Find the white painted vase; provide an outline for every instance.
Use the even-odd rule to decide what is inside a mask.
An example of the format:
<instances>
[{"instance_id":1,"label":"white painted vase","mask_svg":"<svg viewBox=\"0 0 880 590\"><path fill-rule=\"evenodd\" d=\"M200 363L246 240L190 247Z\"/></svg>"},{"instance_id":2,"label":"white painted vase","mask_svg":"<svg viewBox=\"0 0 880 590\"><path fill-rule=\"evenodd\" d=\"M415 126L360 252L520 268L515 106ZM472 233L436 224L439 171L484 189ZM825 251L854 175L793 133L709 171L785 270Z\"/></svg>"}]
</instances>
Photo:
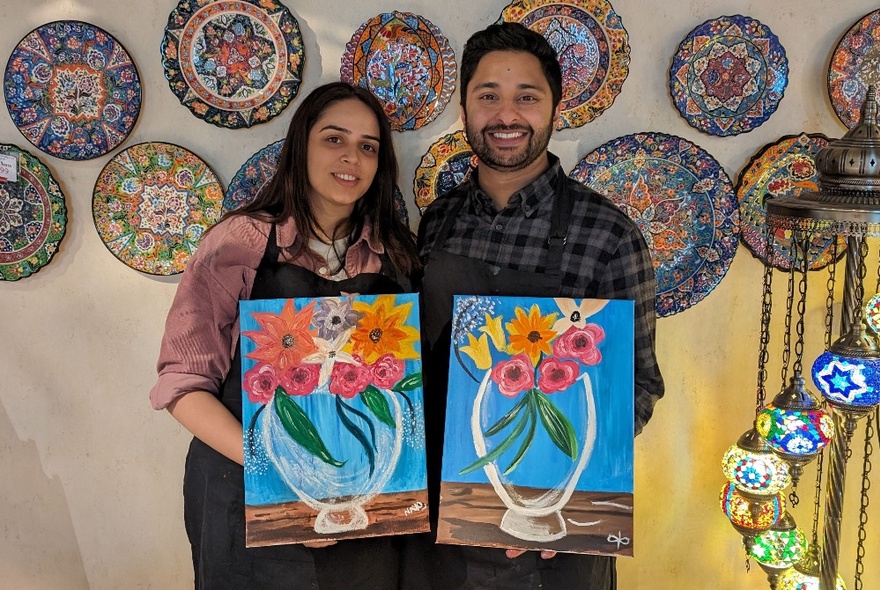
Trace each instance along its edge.
<instances>
[{"instance_id":1,"label":"white painted vase","mask_svg":"<svg viewBox=\"0 0 880 590\"><path fill-rule=\"evenodd\" d=\"M498 459L482 467L496 493L507 508L499 527L507 533L520 539L536 542L548 542L558 540L566 536L567 528L561 512L573 493L581 474L588 464L596 440L596 406L590 377L585 373L566 390L554 393L550 396L550 400L558 400L566 396L575 396L578 411L566 413L578 438L578 455L563 469L547 469L542 475L542 480L548 484L540 488L524 486L518 482L517 473L518 468L505 475ZM497 404L489 403L492 397L502 395L490 377L491 369L482 380L475 399L471 419L471 427L476 454L481 457L492 451L492 443L483 436L483 429L496 422L505 412L497 410ZM543 454L533 447L528 450L521 466L531 462L548 465ZM504 439L503 434L491 437L496 440ZM538 417L537 429L543 428ZM520 446L518 442L513 445L514 450ZM562 452L555 448L550 452Z\"/></svg>"},{"instance_id":2,"label":"white painted vase","mask_svg":"<svg viewBox=\"0 0 880 590\"><path fill-rule=\"evenodd\" d=\"M375 430L375 464L372 472L364 449L336 417L335 396L328 393L315 393L294 399L315 423L331 455L345 465L336 467L323 461L296 443L285 430L276 412L274 403L268 403L261 417L261 426L263 441L268 456L283 480L302 501L318 512L314 528L317 533L330 534L364 529L370 524L364 505L384 489L395 469L400 456L403 436L403 412L395 394L385 391L396 427L392 428L378 420L357 397L345 401L370 418ZM370 431L361 419L353 418L368 436ZM316 416L333 417L318 422Z\"/></svg>"}]
</instances>

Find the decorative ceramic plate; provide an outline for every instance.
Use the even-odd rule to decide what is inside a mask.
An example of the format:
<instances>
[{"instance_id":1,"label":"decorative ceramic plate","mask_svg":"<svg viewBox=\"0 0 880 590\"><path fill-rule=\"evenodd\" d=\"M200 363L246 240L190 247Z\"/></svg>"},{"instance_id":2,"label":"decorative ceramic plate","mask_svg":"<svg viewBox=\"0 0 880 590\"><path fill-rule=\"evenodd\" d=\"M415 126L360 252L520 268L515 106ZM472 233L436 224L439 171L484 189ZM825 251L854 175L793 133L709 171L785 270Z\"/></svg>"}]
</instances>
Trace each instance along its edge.
<instances>
[{"instance_id":1,"label":"decorative ceramic plate","mask_svg":"<svg viewBox=\"0 0 880 590\"><path fill-rule=\"evenodd\" d=\"M570 176L608 197L638 225L651 251L657 282L656 312L661 317L680 312L697 303L710 293L725 275L737 249L739 228L738 208L731 181L719 163L700 147L680 137L659 133L640 133L614 139L590 153L575 167Z\"/></svg>"},{"instance_id":2,"label":"decorative ceramic plate","mask_svg":"<svg viewBox=\"0 0 880 590\"><path fill-rule=\"evenodd\" d=\"M203 160L188 150L172 144L157 142L136 144L114 156L100 173L93 192L93 214L95 225L104 244L120 261L139 271L156 275L170 275L182 272L205 231L218 221L223 212L223 189L214 173Z\"/></svg>"},{"instance_id":3,"label":"decorative ceramic plate","mask_svg":"<svg viewBox=\"0 0 880 590\"><path fill-rule=\"evenodd\" d=\"M263 187L267 185L274 175L284 142L283 138L261 149L248 158L233 177L227 189L223 203L224 211L230 211L251 203Z\"/></svg>"},{"instance_id":4,"label":"decorative ceramic plate","mask_svg":"<svg viewBox=\"0 0 880 590\"><path fill-rule=\"evenodd\" d=\"M427 153L423 156L415 174L413 191L414 190L416 204L421 212L440 195L444 194L462 183L477 165L478 161L466 139L463 131L457 131L442 137L430 147Z\"/></svg>"},{"instance_id":5,"label":"decorative ceramic plate","mask_svg":"<svg viewBox=\"0 0 880 590\"><path fill-rule=\"evenodd\" d=\"M828 75L828 90L830 99L835 112L841 121L849 128L853 128L859 123L861 106L864 101L869 83L880 83L880 10L875 10L862 18L845 33L838 43L832 54Z\"/></svg>"},{"instance_id":6,"label":"decorative ceramic plate","mask_svg":"<svg viewBox=\"0 0 880 590\"><path fill-rule=\"evenodd\" d=\"M557 129L580 127L596 118L612 105L628 74L630 55L628 36L620 18L607 0L577 0L567 1L541 0L515 0L503 10L499 21L518 22L543 35L556 51L561 65L563 81L562 110Z\"/></svg>"},{"instance_id":7,"label":"decorative ceramic plate","mask_svg":"<svg viewBox=\"0 0 880 590\"><path fill-rule=\"evenodd\" d=\"M783 137L776 142L768 144L759 150L741 173L737 182L736 189L741 221L741 240L754 255L764 263L768 263L766 244L766 204L769 199L799 195L804 191L818 191L818 172L813 161L820 150L828 145L830 139L820 134L802 134ZM790 270L794 253L790 231L777 230L774 236L774 245L771 265L782 270ZM834 239L828 236L816 235L811 241L809 266L811 270L819 269L834 261ZM838 237L837 258L844 254L846 243L844 237Z\"/></svg>"},{"instance_id":8,"label":"decorative ceramic plate","mask_svg":"<svg viewBox=\"0 0 880 590\"><path fill-rule=\"evenodd\" d=\"M361 26L347 44L342 60L340 75L342 80L369 89L382 103L393 129L400 131L417 129L431 122L443 111L455 88L456 68L455 56L446 38L437 27L423 17L410 12L381 13Z\"/></svg>"},{"instance_id":9,"label":"decorative ceramic plate","mask_svg":"<svg viewBox=\"0 0 880 590\"><path fill-rule=\"evenodd\" d=\"M298 23L286 6L274 0L182 0L170 15L161 48L165 75L175 95L194 115L220 127L235 128L247 127L268 121L279 114L298 93L304 59L303 43Z\"/></svg>"},{"instance_id":10,"label":"decorative ceramic plate","mask_svg":"<svg viewBox=\"0 0 880 590\"><path fill-rule=\"evenodd\" d=\"M47 167L30 153L10 144L0 144L0 155L17 157L17 181L0 181L0 280L14 281L31 275L50 262L65 234L67 221L65 201L60 188Z\"/></svg>"},{"instance_id":11,"label":"decorative ceramic plate","mask_svg":"<svg viewBox=\"0 0 880 590\"><path fill-rule=\"evenodd\" d=\"M55 157L70 160L87 160L106 154L121 144L134 127L141 106L141 85L137 70L125 48L103 29L81 21L56 21L37 28L22 39L13 51L6 66L4 81L5 100L13 122L26 139L39 149Z\"/></svg>"},{"instance_id":12,"label":"decorative ceramic plate","mask_svg":"<svg viewBox=\"0 0 880 590\"><path fill-rule=\"evenodd\" d=\"M777 109L788 81L788 62L784 49L770 29L757 20L741 15L733 15L710 20L693 29L681 43L674 57L670 71L670 90L677 108L688 123L699 130L716 136L730 136L750 131L765 122Z\"/></svg>"},{"instance_id":13,"label":"decorative ceramic plate","mask_svg":"<svg viewBox=\"0 0 880 590\"><path fill-rule=\"evenodd\" d=\"M275 174L283 145L285 140L279 140L263 148L251 156L234 175L227 189L223 203L224 211L229 211L251 203L262 189L266 186ZM394 194L396 211L406 226L410 225L405 201L402 194L397 186L394 186Z\"/></svg>"}]
</instances>

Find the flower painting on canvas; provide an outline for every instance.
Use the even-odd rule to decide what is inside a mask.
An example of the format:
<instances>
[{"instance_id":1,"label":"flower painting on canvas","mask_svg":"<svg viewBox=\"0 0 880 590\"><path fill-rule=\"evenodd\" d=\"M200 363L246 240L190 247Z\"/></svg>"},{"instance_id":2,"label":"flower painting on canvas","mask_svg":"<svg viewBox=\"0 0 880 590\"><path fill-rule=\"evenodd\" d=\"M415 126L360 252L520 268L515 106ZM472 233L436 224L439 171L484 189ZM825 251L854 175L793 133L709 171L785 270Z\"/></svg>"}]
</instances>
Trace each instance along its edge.
<instances>
[{"instance_id":1,"label":"flower painting on canvas","mask_svg":"<svg viewBox=\"0 0 880 590\"><path fill-rule=\"evenodd\" d=\"M418 300L415 294L355 295L319 298L252 300L241 302L242 412L245 464L246 545L257 546L409 533L427 530L428 524Z\"/></svg>"},{"instance_id":2,"label":"flower painting on canvas","mask_svg":"<svg viewBox=\"0 0 880 590\"><path fill-rule=\"evenodd\" d=\"M634 328L632 302L615 300L471 296L454 297L438 541L444 543L627 556L632 555L633 501Z\"/></svg>"}]
</instances>

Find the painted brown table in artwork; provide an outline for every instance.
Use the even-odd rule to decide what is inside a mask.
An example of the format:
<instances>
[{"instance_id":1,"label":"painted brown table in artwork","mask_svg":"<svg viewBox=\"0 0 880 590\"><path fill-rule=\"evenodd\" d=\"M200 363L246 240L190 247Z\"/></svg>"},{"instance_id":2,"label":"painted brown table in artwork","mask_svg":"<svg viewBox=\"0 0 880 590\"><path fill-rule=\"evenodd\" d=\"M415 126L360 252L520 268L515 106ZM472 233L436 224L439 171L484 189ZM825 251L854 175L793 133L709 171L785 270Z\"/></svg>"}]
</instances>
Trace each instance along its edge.
<instances>
[{"instance_id":1,"label":"painted brown table in artwork","mask_svg":"<svg viewBox=\"0 0 880 590\"><path fill-rule=\"evenodd\" d=\"M246 528L246 546L252 547L332 539L344 539L423 532L429 531L427 491L379 494L364 506L370 521L367 529L330 535L319 534L314 529L317 512L301 501L259 506L245 506Z\"/></svg>"},{"instance_id":2,"label":"painted brown table in artwork","mask_svg":"<svg viewBox=\"0 0 880 590\"><path fill-rule=\"evenodd\" d=\"M441 486L441 509L438 536L444 543L525 549L550 549L562 552L599 554L619 556L633 556L633 495L628 493L583 492L575 491L561 513L566 526L567 534L559 540L541 543L523 540L502 531L499 526L507 509L490 484L466 484L443 482Z\"/></svg>"}]
</instances>

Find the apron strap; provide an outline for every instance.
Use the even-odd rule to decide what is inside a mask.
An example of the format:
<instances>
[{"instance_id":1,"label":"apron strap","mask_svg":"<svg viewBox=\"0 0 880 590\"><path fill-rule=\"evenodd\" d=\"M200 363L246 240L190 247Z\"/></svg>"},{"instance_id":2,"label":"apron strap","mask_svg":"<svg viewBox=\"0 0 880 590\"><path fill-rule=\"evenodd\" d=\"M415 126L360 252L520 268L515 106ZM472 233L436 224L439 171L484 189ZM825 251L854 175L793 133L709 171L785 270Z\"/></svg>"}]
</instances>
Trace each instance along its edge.
<instances>
[{"instance_id":1,"label":"apron strap","mask_svg":"<svg viewBox=\"0 0 880 590\"><path fill-rule=\"evenodd\" d=\"M551 216L551 223L548 238L548 258L545 273L551 275L560 275L563 251L567 240L567 236L573 202L573 195L561 170L552 184L557 193Z\"/></svg>"},{"instance_id":2,"label":"apron strap","mask_svg":"<svg viewBox=\"0 0 880 590\"><path fill-rule=\"evenodd\" d=\"M267 239L266 247L260 263L276 264L278 262L280 255L280 250L277 244L276 231L276 223L273 222L269 233Z\"/></svg>"}]
</instances>

